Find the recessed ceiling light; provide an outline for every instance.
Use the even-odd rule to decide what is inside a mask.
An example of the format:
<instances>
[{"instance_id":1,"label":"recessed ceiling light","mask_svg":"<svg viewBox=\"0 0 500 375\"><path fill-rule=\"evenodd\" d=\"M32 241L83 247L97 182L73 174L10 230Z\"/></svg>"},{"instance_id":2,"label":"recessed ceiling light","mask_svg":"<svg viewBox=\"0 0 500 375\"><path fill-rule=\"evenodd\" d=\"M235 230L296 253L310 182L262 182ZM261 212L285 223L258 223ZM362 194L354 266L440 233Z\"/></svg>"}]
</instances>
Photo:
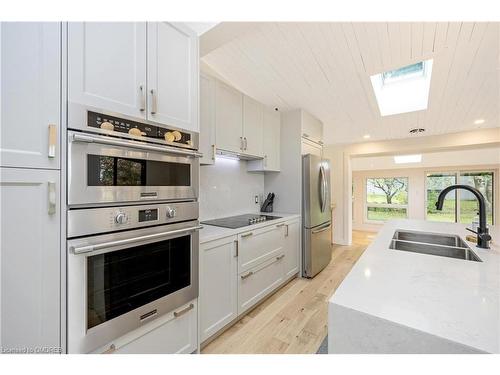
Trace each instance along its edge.
<instances>
[{"instance_id":1,"label":"recessed ceiling light","mask_svg":"<svg viewBox=\"0 0 500 375\"><path fill-rule=\"evenodd\" d=\"M404 155L394 156L394 160L396 164L418 163L420 163L422 160L422 155L420 154L415 154L413 155Z\"/></svg>"},{"instance_id":2,"label":"recessed ceiling light","mask_svg":"<svg viewBox=\"0 0 500 375\"><path fill-rule=\"evenodd\" d=\"M389 71L377 74L370 77L380 111L381 116L385 116L427 109L433 60L430 59Z\"/></svg>"},{"instance_id":3,"label":"recessed ceiling light","mask_svg":"<svg viewBox=\"0 0 500 375\"><path fill-rule=\"evenodd\" d=\"M370 137L370 135L368 134L366 134L364 135L363 136L364 139L369 139Z\"/></svg>"},{"instance_id":4,"label":"recessed ceiling light","mask_svg":"<svg viewBox=\"0 0 500 375\"><path fill-rule=\"evenodd\" d=\"M474 124L479 125L484 123L486 121L483 119L476 119L474 122Z\"/></svg>"}]
</instances>

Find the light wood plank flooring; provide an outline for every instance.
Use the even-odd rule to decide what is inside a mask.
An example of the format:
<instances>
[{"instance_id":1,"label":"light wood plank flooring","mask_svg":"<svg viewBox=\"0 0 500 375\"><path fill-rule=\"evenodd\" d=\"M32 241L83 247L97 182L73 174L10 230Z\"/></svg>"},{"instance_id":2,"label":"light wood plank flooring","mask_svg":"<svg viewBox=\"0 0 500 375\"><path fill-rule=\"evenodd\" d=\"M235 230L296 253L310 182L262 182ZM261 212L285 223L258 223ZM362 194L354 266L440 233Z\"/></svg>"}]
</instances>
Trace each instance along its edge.
<instances>
[{"instance_id":1,"label":"light wood plank flooring","mask_svg":"<svg viewBox=\"0 0 500 375\"><path fill-rule=\"evenodd\" d=\"M304 354L316 352L327 333L327 301L376 235L374 233L357 231L353 231L353 245L349 246L334 245L332 251L332 260L328 266L312 280L304 279L294 279L246 315L234 325L202 349L202 354L244 354L277 353Z\"/></svg>"}]
</instances>

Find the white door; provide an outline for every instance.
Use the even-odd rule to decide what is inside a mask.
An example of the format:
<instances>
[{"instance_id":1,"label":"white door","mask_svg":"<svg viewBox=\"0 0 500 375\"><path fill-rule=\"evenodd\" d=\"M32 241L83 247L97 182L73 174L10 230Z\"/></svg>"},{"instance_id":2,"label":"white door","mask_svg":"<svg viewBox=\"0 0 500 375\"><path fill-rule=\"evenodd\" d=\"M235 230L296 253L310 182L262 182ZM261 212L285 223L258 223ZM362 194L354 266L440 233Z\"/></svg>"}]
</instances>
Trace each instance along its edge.
<instances>
[{"instance_id":1,"label":"white door","mask_svg":"<svg viewBox=\"0 0 500 375\"><path fill-rule=\"evenodd\" d=\"M214 164L215 160L215 84L215 80L208 76L202 74L200 77L200 132L199 151L204 154L200 161L201 164Z\"/></svg>"},{"instance_id":2,"label":"white door","mask_svg":"<svg viewBox=\"0 0 500 375\"><path fill-rule=\"evenodd\" d=\"M238 311L237 288L237 269L238 265L236 237L228 237L228 238L201 244L200 249L200 315L201 337L202 342L214 334L237 317Z\"/></svg>"},{"instance_id":3,"label":"white door","mask_svg":"<svg viewBox=\"0 0 500 375\"><path fill-rule=\"evenodd\" d=\"M1 129L0 152L1 166L55 169L60 168L60 154L61 88L61 23L2 22L0 26L1 42Z\"/></svg>"},{"instance_id":4,"label":"white door","mask_svg":"<svg viewBox=\"0 0 500 375\"><path fill-rule=\"evenodd\" d=\"M243 126L244 148L244 153L247 154L257 156L263 156L263 108L262 104L245 95L243 98Z\"/></svg>"},{"instance_id":5,"label":"white door","mask_svg":"<svg viewBox=\"0 0 500 375\"><path fill-rule=\"evenodd\" d=\"M298 273L299 269L300 243L300 223L299 219L291 222L287 222L285 225L285 243L284 247L285 255L284 261L285 265L285 278L290 277Z\"/></svg>"},{"instance_id":6,"label":"white door","mask_svg":"<svg viewBox=\"0 0 500 375\"><path fill-rule=\"evenodd\" d=\"M72 112L81 106L89 106L99 109L140 118L146 118L146 24L129 22L77 22L68 24L68 83L69 119Z\"/></svg>"},{"instance_id":7,"label":"white door","mask_svg":"<svg viewBox=\"0 0 500 375\"><path fill-rule=\"evenodd\" d=\"M263 144L264 148L264 170L271 171L280 171L280 125L281 117L279 112L267 108L264 112Z\"/></svg>"},{"instance_id":8,"label":"white door","mask_svg":"<svg viewBox=\"0 0 500 375\"><path fill-rule=\"evenodd\" d=\"M241 93L229 86L221 82L217 81L216 86L216 133L217 141L216 145L218 149L235 152L242 152L242 139L243 135L242 131L243 101L243 97Z\"/></svg>"},{"instance_id":9,"label":"white door","mask_svg":"<svg viewBox=\"0 0 500 375\"><path fill-rule=\"evenodd\" d=\"M1 180L1 261L0 284L1 288L0 345L3 349L16 348L60 348L60 294L61 290L60 267L60 172L53 170L0 168Z\"/></svg>"},{"instance_id":10,"label":"white door","mask_svg":"<svg viewBox=\"0 0 500 375\"><path fill-rule=\"evenodd\" d=\"M198 38L195 32L183 24L175 23L157 22L159 23L148 23L148 65L147 70L148 78L147 85L149 102L148 113L148 118L153 121L180 128L195 131L199 131L198 118L198 81L199 77L198 62L199 55L198 50Z\"/></svg>"}]
</instances>

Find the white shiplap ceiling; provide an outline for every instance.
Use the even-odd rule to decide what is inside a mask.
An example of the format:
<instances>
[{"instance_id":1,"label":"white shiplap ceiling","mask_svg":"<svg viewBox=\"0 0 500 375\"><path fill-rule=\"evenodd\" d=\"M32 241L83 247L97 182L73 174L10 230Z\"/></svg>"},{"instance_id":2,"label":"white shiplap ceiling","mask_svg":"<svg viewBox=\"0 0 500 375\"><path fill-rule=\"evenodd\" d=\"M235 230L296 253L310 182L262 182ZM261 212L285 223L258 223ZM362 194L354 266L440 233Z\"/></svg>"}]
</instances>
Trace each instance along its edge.
<instances>
[{"instance_id":1,"label":"white shiplap ceiling","mask_svg":"<svg viewBox=\"0 0 500 375\"><path fill-rule=\"evenodd\" d=\"M481 127L500 127L499 114L499 23L449 22L427 23L312 23L255 23L234 37L224 36L226 41L201 57L203 64L240 90L269 106L278 107L283 111L302 107L324 122L325 143L349 143L363 141L363 134L370 134L370 141L409 137L408 130L418 126L426 129L425 135L442 134L469 130ZM434 59L428 110L381 117L370 81L371 75L430 58ZM223 23L213 29L221 35L224 27ZM486 121L480 125L474 124L474 120L482 118Z\"/></svg>"}]
</instances>

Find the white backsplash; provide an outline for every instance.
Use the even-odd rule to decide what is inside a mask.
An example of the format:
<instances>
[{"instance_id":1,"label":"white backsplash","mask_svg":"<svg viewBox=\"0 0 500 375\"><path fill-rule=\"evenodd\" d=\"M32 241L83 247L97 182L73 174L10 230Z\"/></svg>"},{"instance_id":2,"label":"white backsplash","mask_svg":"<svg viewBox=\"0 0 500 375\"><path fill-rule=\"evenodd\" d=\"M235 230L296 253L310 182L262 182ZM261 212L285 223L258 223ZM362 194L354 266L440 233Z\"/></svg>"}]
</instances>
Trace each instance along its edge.
<instances>
[{"instance_id":1,"label":"white backsplash","mask_svg":"<svg viewBox=\"0 0 500 375\"><path fill-rule=\"evenodd\" d=\"M254 201L255 194L262 198L264 191L264 175L261 173L251 173L247 172L247 162L234 159L227 159L218 157L214 165L200 166L200 197L199 201L200 215L200 220L204 220L229 216L247 213L255 213L259 212L260 204L255 204Z\"/></svg>"}]
</instances>

